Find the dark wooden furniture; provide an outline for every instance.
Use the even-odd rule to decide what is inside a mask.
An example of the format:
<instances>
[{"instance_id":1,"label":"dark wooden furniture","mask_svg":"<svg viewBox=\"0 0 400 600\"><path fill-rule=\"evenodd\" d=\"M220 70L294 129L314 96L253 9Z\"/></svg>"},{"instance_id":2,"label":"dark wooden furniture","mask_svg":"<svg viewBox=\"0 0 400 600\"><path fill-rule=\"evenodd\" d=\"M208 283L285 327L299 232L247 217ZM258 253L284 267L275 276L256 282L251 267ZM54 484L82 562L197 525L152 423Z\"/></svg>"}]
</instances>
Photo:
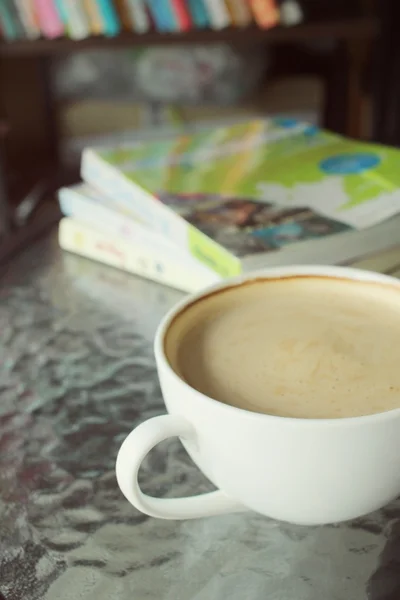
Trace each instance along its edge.
<instances>
[{"instance_id":1,"label":"dark wooden furniture","mask_svg":"<svg viewBox=\"0 0 400 600\"><path fill-rule=\"evenodd\" d=\"M9 229L9 207L7 199L8 195L8 189L6 184L5 161L5 138L8 128L5 119L0 120L0 235L5 235Z\"/></svg>"},{"instance_id":2,"label":"dark wooden furniture","mask_svg":"<svg viewBox=\"0 0 400 600\"><path fill-rule=\"evenodd\" d=\"M364 16L306 23L292 28L279 27L266 31L253 27L242 29L231 28L220 31L195 30L188 33L170 34L149 33L139 36L132 33L124 33L115 38L94 37L80 41L72 41L68 39L30 41L0 42L0 117L14 111L14 99L21 104L26 103L26 112L33 101L32 87L36 87L41 100L37 108L37 118L31 116L25 127L34 130L41 117L41 124L29 139L22 129L18 149L25 144L20 141L26 139L27 156L20 156L11 145L7 154L12 156L13 169L4 162L5 146L8 150L10 145L3 141L3 161L0 153L0 213L3 217L5 235L0 240L0 264L9 258L27 239L40 233L41 229L58 216L53 206L50 219L35 214L33 228L30 221L17 229L15 217L15 205L18 200L13 201L7 174L17 166L18 173L26 173L24 164L34 162L34 171L52 174L52 178L60 184L60 178L53 175L62 167L59 160L59 132L56 108L51 85L51 60L55 56L97 48L119 48L137 46L226 42L232 45L258 46L261 52L264 46L280 47L305 42L330 41L331 47L330 58L317 68L325 80L325 96L324 125L336 131L355 136L359 135L363 77L363 66L372 41L378 36L380 21L371 13L366 12ZM55 185L47 185L44 195L50 196ZM40 135L39 143L32 143ZM30 80L33 72L36 80ZM11 118L9 126L14 127ZM10 74L14 75L12 84ZM10 90L14 86L16 93Z\"/></svg>"},{"instance_id":3,"label":"dark wooden furniture","mask_svg":"<svg viewBox=\"0 0 400 600\"><path fill-rule=\"evenodd\" d=\"M373 88L374 92L373 139L381 143L400 147L400 38L399 33L400 3L396 0L383 0L379 4L381 27L382 31L380 43L377 47L374 59L375 63Z\"/></svg>"}]
</instances>

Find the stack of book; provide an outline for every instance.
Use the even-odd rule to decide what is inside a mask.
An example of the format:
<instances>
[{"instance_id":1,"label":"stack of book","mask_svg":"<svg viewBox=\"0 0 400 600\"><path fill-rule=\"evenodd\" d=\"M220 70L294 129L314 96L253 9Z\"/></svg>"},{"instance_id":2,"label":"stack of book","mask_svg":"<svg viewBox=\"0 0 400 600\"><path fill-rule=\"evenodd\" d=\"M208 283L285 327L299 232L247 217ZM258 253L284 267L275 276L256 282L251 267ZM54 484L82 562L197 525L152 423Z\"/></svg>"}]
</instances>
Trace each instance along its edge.
<instances>
[{"instance_id":1,"label":"stack of book","mask_svg":"<svg viewBox=\"0 0 400 600\"><path fill-rule=\"evenodd\" d=\"M83 39L92 35L116 36L123 30L143 34L150 30L161 32L182 32L199 28L222 29L229 26L244 27L254 23L261 28L268 29L278 24L293 25L299 23L304 17L298 0L0 0L0 38L11 41L17 39L57 38L66 35L74 39Z\"/></svg>"},{"instance_id":2,"label":"stack of book","mask_svg":"<svg viewBox=\"0 0 400 600\"><path fill-rule=\"evenodd\" d=\"M291 118L273 118L243 122L163 139L141 141L116 147L88 148L83 151L81 170L83 183L59 191L60 206L65 217L60 224L59 235L60 245L64 249L186 291L194 291L227 277L273 265L303 263L343 263L400 243L400 150L353 141Z\"/></svg>"}]
</instances>

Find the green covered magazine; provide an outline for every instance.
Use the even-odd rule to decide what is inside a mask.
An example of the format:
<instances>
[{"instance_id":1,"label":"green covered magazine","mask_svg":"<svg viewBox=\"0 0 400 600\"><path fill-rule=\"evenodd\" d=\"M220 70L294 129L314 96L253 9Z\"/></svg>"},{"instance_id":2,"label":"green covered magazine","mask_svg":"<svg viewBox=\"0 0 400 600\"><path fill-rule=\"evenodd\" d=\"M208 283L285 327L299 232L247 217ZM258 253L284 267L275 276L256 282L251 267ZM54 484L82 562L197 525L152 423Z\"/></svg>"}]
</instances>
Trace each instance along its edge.
<instances>
[{"instance_id":1,"label":"green covered magazine","mask_svg":"<svg viewBox=\"0 0 400 600\"><path fill-rule=\"evenodd\" d=\"M393 219L374 227L400 212L400 152L395 149L353 141L320 129L312 125L287 118L278 118L240 123L158 141L139 142L114 148L85 149L82 162L82 176L87 182L118 202L130 214L224 276L289 260L303 262L317 256L328 262L348 260L364 252L378 250L390 241L400 243L399 225Z\"/></svg>"}]
</instances>

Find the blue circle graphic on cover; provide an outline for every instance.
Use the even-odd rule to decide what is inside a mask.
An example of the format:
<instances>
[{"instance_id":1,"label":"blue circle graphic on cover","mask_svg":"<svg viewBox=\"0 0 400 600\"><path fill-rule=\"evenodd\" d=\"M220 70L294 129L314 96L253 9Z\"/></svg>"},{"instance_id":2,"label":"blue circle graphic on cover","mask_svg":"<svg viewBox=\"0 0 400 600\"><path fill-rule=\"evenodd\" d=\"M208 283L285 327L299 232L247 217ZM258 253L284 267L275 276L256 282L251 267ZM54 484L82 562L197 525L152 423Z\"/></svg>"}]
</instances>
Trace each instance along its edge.
<instances>
[{"instance_id":1,"label":"blue circle graphic on cover","mask_svg":"<svg viewBox=\"0 0 400 600\"><path fill-rule=\"evenodd\" d=\"M335 155L321 161L319 165L320 169L325 173L329 175L344 175L359 174L371 169L380 164L381 160L378 154L371 153L348 153L350 154Z\"/></svg>"},{"instance_id":2,"label":"blue circle graphic on cover","mask_svg":"<svg viewBox=\"0 0 400 600\"><path fill-rule=\"evenodd\" d=\"M310 125L304 130L304 134L307 136L311 137L316 135L319 131L319 127L318 127L315 125Z\"/></svg>"},{"instance_id":3,"label":"blue circle graphic on cover","mask_svg":"<svg viewBox=\"0 0 400 600\"><path fill-rule=\"evenodd\" d=\"M276 117L274 120L277 125L289 129L295 127L300 123L297 119L289 117Z\"/></svg>"}]
</instances>

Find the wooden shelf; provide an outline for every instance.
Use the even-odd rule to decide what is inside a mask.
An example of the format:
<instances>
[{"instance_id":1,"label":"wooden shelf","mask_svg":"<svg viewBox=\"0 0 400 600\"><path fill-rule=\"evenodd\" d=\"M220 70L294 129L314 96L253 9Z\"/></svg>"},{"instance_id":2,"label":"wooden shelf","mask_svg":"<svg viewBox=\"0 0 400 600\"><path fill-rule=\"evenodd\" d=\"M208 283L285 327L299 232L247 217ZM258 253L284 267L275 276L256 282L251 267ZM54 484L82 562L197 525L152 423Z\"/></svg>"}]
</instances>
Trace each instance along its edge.
<instances>
[{"instance_id":1,"label":"wooden shelf","mask_svg":"<svg viewBox=\"0 0 400 600\"><path fill-rule=\"evenodd\" d=\"M235 28L227 28L219 31L211 30L195 30L185 33L164 33L152 32L141 35L126 32L116 37L108 38L101 36L92 37L78 41L65 38L51 40L0 42L0 56L45 56L70 53L84 50L100 48L115 48L177 44L210 43L222 42L237 45L275 44L331 38L340 39L366 39L374 37L379 32L379 19L372 17L355 17L351 18L322 22L312 22L293 27L278 27L267 30L262 30L254 26L243 29Z\"/></svg>"}]
</instances>

